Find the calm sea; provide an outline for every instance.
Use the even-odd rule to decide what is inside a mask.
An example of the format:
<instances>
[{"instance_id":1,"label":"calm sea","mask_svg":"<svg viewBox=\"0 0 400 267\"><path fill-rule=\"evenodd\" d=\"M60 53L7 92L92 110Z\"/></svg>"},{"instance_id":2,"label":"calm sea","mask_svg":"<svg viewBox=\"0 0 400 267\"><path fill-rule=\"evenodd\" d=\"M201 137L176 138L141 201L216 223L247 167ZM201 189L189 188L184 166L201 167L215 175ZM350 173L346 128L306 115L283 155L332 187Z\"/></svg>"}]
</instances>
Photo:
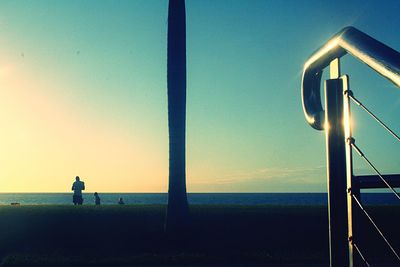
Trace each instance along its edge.
<instances>
[{"instance_id":1,"label":"calm sea","mask_svg":"<svg viewBox=\"0 0 400 267\"><path fill-rule=\"evenodd\" d=\"M252 205L268 204L281 205L327 205L327 193L188 193L189 204L229 204ZM72 204L72 194L68 193L0 193L0 205L10 205L10 203L15 202L25 205L47 204L51 205L68 204ZM126 204L167 204L167 193L99 193L102 204L109 205L116 204L121 196ZM381 205L399 205L400 201L392 194L386 193L362 193L362 202L366 204ZM92 193L85 193L83 196L85 205L94 205L94 197Z\"/></svg>"}]
</instances>

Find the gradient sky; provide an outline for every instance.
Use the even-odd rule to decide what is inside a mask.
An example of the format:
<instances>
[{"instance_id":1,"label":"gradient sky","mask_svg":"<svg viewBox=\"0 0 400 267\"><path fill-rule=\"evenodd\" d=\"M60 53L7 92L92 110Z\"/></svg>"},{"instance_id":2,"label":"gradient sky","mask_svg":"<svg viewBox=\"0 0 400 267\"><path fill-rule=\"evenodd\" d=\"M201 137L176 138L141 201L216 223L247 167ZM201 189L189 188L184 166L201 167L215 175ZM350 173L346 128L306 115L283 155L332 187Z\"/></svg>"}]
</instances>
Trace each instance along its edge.
<instances>
[{"instance_id":1,"label":"gradient sky","mask_svg":"<svg viewBox=\"0 0 400 267\"><path fill-rule=\"evenodd\" d=\"M166 192L168 175L168 149L166 67L167 1L157 0L102 1L93 0L43 1L1 0L0 6L0 192L68 192L75 176L79 175L86 183L87 192ZM352 25L399 51L400 1L327 1L187 0L187 49L188 71L187 102L187 183L189 192L326 192L325 136L306 124L301 107L300 88L302 66L312 52L345 26ZM349 74L351 87L357 97L384 119L395 130L400 131L400 90L347 55L343 60L343 73ZM357 143L383 172L400 172L399 144L354 106L354 133ZM371 173L365 164L356 158L356 173Z\"/></svg>"}]
</instances>

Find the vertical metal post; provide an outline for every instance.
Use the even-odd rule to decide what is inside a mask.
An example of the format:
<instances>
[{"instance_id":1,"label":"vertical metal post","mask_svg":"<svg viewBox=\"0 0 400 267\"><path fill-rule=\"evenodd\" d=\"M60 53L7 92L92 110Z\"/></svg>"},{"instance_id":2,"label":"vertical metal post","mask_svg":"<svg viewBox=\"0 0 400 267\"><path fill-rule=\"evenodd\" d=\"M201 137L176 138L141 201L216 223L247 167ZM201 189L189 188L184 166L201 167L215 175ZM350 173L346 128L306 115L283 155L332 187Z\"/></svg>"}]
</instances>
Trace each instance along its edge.
<instances>
[{"instance_id":1,"label":"vertical metal post","mask_svg":"<svg viewBox=\"0 0 400 267\"><path fill-rule=\"evenodd\" d=\"M357 239L358 233L357 234L358 214L358 208L353 200L352 195L353 195L359 199L360 195L360 189L357 183L353 183L353 171L352 154L352 150L351 143L353 142L352 133L351 123L350 102L349 95L353 94L350 90L349 82L349 78L346 74L340 78L343 80L343 91L344 113L344 123L346 146L346 161L347 191L348 213L348 229L349 251L349 256L350 266L360 266L361 262L356 252L355 254L354 243L357 243Z\"/></svg>"},{"instance_id":2,"label":"vertical metal post","mask_svg":"<svg viewBox=\"0 0 400 267\"><path fill-rule=\"evenodd\" d=\"M325 81L325 119L326 123L325 127L326 137L327 165L328 204L329 222L330 261L330 267L350 267L348 241L348 233L347 192L346 169L346 159L345 134L343 124L343 80L338 77L340 74L339 63L338 59L332 62L331 67L331 79Z\"/></svg>"}]
</instances>

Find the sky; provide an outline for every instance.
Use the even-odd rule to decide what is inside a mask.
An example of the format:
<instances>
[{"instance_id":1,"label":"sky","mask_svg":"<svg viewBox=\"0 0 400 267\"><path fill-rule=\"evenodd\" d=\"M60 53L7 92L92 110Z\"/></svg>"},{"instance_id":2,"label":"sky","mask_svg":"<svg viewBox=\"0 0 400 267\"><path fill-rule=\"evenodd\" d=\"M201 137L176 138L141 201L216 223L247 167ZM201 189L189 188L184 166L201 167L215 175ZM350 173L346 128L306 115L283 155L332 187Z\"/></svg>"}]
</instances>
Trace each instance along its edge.
<instances>
[{"instance_id":1,"label":"sky","mask_svg":"<svg viewBox=\"0 0 400 267\"><path fill-rule=\"evenodd\" d=\"M0 0L0 192L69 192L76 175L85 181L87 192L166 192L168 181L168 146L166 70L167 0L85 0L52 1L48 0ZM189 192L326 192L325 132L313 130L305 121L301 105L300 84L303 65L310 55L343 27L352 25L400 52L400 36L398 32L400 1L359 1L187 0L187 187ZM396 131L400 133L400 90L348 55L342 59L342 74L350 74L350 85L356 96ZM358 108L353 105L353 128L356 142L383 173L400 173L399 144ZM365 163L354 156L356 174L372 173Z\"/></svg>"}]
</instances>

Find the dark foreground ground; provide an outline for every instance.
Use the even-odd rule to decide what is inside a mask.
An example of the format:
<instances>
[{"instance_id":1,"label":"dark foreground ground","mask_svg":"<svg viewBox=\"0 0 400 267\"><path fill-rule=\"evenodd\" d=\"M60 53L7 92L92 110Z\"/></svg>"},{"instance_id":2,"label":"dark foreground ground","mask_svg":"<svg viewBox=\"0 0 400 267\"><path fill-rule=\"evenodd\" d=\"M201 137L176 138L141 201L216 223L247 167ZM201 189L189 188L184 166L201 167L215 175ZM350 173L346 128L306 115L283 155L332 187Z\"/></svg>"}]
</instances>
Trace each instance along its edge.
<instances>
[{"instance_id":1,"label":"dark foreground ground","mask_svg":"<svg viewBox=\"0 0 400 267\"><path fill-rule=\"evenodd\" d=\"M329 258L328 254L328 232L327 209L323 206L222 206L218 205L206 206L191 206L192 227L190 232L180 243L164 233L165 206L157 205L125 206L84 206L80 207L66 206L0 206L0 253L2 260L2 266L131 266L190 265L195 264L201 266L283 266L327 266ZM362 231L360 245L371 262L379 262L378 267L386 263L396 263L395 259L367 222L363 222L360 227ZM388 238L400 250L400 207L368 207Z\"/></svg>"}]
</instances>

